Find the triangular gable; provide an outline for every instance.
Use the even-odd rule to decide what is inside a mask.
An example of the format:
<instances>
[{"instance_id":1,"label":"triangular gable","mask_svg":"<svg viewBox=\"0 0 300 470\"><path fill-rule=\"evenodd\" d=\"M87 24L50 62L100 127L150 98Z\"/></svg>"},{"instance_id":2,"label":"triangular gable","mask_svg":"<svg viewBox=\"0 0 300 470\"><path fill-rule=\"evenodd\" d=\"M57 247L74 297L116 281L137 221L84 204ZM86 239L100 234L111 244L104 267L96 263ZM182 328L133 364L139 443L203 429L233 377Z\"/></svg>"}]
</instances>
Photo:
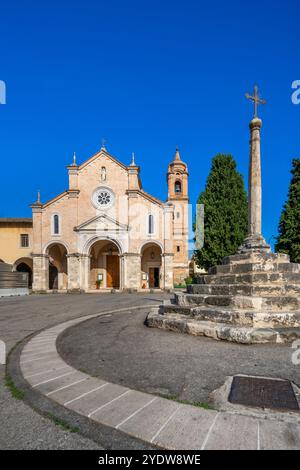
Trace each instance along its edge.
<instances>
[{"instance_id":1,"label":"triangular gable","mask_svg":"<svg viewBox=\"0 0 300 470\"><path fill-rule=\"evenodd\" d=\"M83 169L85 167L91 163L95 160L103 155L107 157L115 163L125 170L127 170L127 166L122 163L114 157L108 153L105 149L102 148L102 149L87 160L80 165L79 166L79 170Z\"/></svg>"},{"instance_id":2,"label":"triangular gable","mask_svg":"<svg viewBox=\"0 0 300 470\"><path fill-rule=\"evenodd\" d=\"M129 229L128 225L123 224L104 214L102 214L91 219L85 222L74 228L75 231L81 232L110 231L118 231L116 232L124 231L128 231Z\"/></svg>"}]
</instances>

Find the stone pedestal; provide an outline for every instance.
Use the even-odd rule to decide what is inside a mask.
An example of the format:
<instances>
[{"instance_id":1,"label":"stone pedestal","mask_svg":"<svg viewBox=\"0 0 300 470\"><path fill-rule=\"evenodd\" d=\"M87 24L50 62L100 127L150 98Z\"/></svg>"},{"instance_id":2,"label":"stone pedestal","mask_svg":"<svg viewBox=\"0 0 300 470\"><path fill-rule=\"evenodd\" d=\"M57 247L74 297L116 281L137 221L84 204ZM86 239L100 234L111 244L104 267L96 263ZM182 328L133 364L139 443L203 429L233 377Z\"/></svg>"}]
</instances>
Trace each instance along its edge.
<instances>
[{"instance_id":1,"label":"stone pedestal","mask_svg":"<svg viewBox=\"0 0 300 470\"><path fill-rule=\"evenodd\" d=\"M151 312L148 317L148 325L196 335L203 335L217 339L249 344L272 342L278 343L289 342L300 337L300 264L290 263L287 255L278 255L271 253L248 253L230 256L224 259L223 264L210 269L208 275L198 275L195 284L188 286L187 293L176 294L173 301L165 304L158 310Z\"/></svg>"}]
</instances>

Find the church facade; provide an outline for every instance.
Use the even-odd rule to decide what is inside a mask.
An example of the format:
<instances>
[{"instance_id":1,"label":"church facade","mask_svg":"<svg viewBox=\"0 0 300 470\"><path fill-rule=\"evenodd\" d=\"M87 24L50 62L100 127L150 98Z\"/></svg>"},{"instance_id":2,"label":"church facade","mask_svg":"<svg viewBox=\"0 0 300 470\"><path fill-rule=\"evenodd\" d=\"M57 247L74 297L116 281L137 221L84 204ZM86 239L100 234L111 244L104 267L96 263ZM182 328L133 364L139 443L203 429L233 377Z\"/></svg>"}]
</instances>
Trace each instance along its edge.
<instances>
[{"instance_id":1,"label":"church facade","mask_svg":"<svg viewBox=\"0 0 300 470\"><path fill-rule=\"evenodd\" d=\"M133 159L131 164L126 166L111 155L103 148L79 166L74 155L73 163L67 167L69 176L69 186L67 190L44 204L38 199L32 206L32 248L33 275L32 290L38 292L51 290L66 291L90 291L98 289L136 290L157 288L170 289L176 284L182 283L188 275L188 218L189 214L188 195L188 166L181 160L178 149L168 167L166 188L168 192L168 199L164 202L143 191L140 176L140 169Z\"/></svg>"}]
</instances>

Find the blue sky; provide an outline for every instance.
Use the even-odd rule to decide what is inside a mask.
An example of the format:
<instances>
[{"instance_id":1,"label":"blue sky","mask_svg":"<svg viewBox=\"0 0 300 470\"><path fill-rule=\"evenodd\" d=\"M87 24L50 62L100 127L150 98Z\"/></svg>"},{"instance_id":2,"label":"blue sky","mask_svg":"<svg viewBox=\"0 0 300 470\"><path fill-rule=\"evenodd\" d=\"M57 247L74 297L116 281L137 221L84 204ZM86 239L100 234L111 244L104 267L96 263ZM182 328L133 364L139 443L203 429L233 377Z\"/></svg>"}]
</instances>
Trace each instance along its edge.
<instances>
[{"instance_id":1,"label":"blue sky","mask_svg":"<svg viewBox=\"0 0 300 470\"><path fill-rule=\"evenodd\" d=\"M167 196L165 174L178 144L183 159L188 163L190 175L190 199L193 204L205 184L213 156L218 153L232 153L247 184L249 125L253 108L244 96L257 83L268 104L259 110L262 121L263 230L266 240L276 234L280 212L287 193L292 158L300 156L300 107L291 103L291 83L300 78L299 61L300 36L298 6L296 1L261 1L256 5L248 2L185 0L64 1L2 2L0 38L1 46L0 79L7 83L7 105L0 105L1 202L0 216L30 216L29 204L35 200L39 188L43 202L67 188L67 166L75 149L80 163L99 150L103 136L107 141L107 150L125 163L130 162L131 151L135 151L137 164L141 165L141 175L144 189L163 199Z\"/></svg>"}]
</instances>

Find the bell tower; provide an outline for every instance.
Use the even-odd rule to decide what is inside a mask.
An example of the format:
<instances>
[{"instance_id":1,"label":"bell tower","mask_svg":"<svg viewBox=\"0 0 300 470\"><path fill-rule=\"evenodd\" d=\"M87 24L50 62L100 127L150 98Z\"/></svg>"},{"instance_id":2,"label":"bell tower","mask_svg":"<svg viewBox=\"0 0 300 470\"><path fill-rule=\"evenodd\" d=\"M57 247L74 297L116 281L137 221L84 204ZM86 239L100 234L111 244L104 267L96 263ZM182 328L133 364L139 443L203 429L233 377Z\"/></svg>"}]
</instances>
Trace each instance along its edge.
<instances>
[{"instance_id":1,"label":"bell tower","mask_svg":"<svg viewBox=\"0 0 300 470\"><path fill-rule=\"evenodd\" d=\"M186 163L181 160L178 147L176 149L175 155L173 161L169 164L167 176L168 188L168 201L188 200L188 171Z\"/></svg>"},{"instance_id":2,"label":"bell tower","mask_svg":"<svg viewBox=\"0 0 300 470\"><path fill-rule=\"evenodd\" d=\"M188 253L188 231L189 227L188 222L189 211L188 184L188 165L181 160L178 148L177 147L174 158L168 167L167 179L168 189L168 203L173 206L173 255L174 253L173 262L174 284L179 284L183 283L185 278L189 276Z\"/></svg>"}]
</instances>

